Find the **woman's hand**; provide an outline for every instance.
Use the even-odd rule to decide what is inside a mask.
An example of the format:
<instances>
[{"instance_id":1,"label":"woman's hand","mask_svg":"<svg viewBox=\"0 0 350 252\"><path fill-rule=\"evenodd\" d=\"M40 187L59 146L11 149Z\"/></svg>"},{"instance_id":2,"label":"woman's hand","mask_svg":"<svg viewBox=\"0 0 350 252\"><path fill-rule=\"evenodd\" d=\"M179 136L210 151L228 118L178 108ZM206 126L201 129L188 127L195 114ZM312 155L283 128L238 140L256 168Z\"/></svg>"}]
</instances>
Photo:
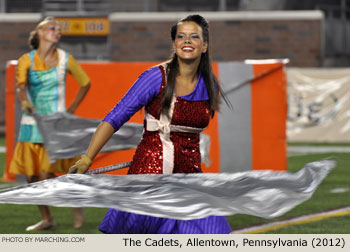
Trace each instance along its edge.
<instances>
[{"instance_id":1,"label":"woman's hand","mask_svg":"<svg viewBox=\"0 0 350 252\"><path fill-rule=\"evenodd\" d=\"M32 114L33 113L35 109L33 105L27 100L26 85L25 83L19 83L17 86L16 93L17 91L18 98L21 104L22 111L28 114Z\"/></svg>"},{"instance_id":2,"label":"woman's hand","mask_svg":"<svg viewBox=\"0 0 350 252\"><path fill-rule=\"evenodd\" d=\"M28 114L30 114L34 111L34 107L26 100L22 100L21 103L21 107L24 112Z\"/></svg>"},{"instance_id":3,"label":"woman's hand","mask_svg":"<svg viewBox=\"0 0 350 252\"><path fill-rule=\"evenodd\" d=\"M71 114L74 114L80 103L81 103L88 92L90 88L91 84L89 83L85 86L80 88L77 93L75 98L72 103L67 109L66 111Z\"/></svg>"},{"instance_id":4,"label":"woman's hand","mask_svg":"<svg viewBox=\"0 0 350 252\"><path fill-rule=\"evenodd\" d=\"M69 170L68 173L80 173L82 174L86 172L90 166L92 162L92 161L106 143L114 133L114 129L112 125L110 123L106 122L102 122L98 127L96 131L93 136L87 151L85 155L81 156L81 159L76 162Z\"/></svg>"},{"instance_id":5,"label":"woman's hand","mask_svg":"<svg viewBox=\"0 0 350 252\"><path fill-rule=\"evenodd\" d=\"M92 162L90 158L84 155L82 155L80 160L79 160L71 167L70 167L68 172L69 174L74 173L83 174L88 170L91 165Z\"/></svg>"}]
</instances>

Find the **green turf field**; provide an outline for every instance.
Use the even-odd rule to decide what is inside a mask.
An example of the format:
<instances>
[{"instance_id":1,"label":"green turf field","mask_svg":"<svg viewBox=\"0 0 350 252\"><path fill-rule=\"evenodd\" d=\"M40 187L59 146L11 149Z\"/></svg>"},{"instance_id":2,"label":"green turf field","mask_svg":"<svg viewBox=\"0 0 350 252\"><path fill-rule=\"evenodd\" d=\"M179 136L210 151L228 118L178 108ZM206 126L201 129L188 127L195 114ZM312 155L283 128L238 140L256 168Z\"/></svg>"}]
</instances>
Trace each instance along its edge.
<instances>
[{"instance_id":1,"label":"green turf field","mask_svg":"<svg viewBox=\"0 0 350 252\"><path fill-rule=\"evenodd\" d=\"M350 153L324 153L322 154L299 155L288 158L288 171L295 172L302 168L306 163L322 159L331 157L337 161L337 166L328 176L319 187L311 199L296 207L286 214L276 219L268 220L252 216L238 214L240 215L227 216L233 230L245 227L292 217L346 206L350 206L350 190L342 193L331 193L331 189L340 188L350 189ZM28 205L18 205L0 204L0 234L8 234L25 233L25 227L33 224L40 220L40 215L36 206ZM54 233L63 234L73 234L78 233L89 234L100 233L97 229L107 209L97 208L86 208L86 223L82 229L76 230L72 228L72 214L70 208L51 207L57 224L56 230L36 232L39 233L50 234ZM350 223L350 214L345 216L330 218L305 224L291 226L266 232L271 234L278 233L282 234L303 233L337 233L350 234L350 226L344 223ZM0 152L0 177L2 177L5 160L5 154ZM10 186L14 186L16 183L8 183L0 182L0 189ZM4 146L4 137L0 138L0 146ZM350 146L350 144L342 144L342 146Z\"/></svg>"},{"instance_id":2,"label":"green turf field","mask_svg":"<svg viewBox=\"0 0 350 252\"><path fill-rule=\"evenodd\" d=\"M291 172L295 172L304 166L306 163L331 157L337 161L337 166L324 180L310 199L296 207L281 217L270 220L266 220L261 218L245 215L236 215L228 217L231 225L234 229L274 221L317 212L343 207L350 206L350 191L343 193L331 193L330 190L337 188L345 188L350 189L350 153L323 153L325 154L300 155L288 158L288 170ZM270 231L267 233L283 233L287 234L292 233L341 233L350 234L350 225L339 225L339 223L350 223L350 215L327 219L322 221L289 227L278 230Z\"/></svg>"}]
</instances>

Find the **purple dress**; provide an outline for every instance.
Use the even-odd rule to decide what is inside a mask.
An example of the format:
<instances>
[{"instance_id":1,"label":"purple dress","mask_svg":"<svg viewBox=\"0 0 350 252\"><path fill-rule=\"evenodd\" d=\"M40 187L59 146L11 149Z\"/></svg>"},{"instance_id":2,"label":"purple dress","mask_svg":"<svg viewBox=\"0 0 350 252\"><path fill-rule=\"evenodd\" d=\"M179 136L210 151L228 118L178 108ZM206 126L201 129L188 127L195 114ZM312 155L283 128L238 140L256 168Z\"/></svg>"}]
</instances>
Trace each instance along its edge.
<instances>
[{"instance_id":1,"label":"purple dress","mask_svg":"<svg viewBox=\"0 0 350 252\"><path fill-rule=\"evenodd\" d=\"M128 174L160 174L183 173L202 173L199 143L199 133L209 124L210 114L207 91L204 81L200 75L193 91L185 96L173 98L170 108L169 118L161 114L161 101L166 83L164 66L156 66L143 73L123 98L104 119L117 130L135 113L145 105L144 133L142 139L137 148ZM225 216L210 216L202 219L188 220L180 220L164 218L160 218L120 211L115 209L109 209L98 230L104 233L118 233L122 234L131 233L172 234L223 234L232 232Z\"/></svg>"}]
</instances>

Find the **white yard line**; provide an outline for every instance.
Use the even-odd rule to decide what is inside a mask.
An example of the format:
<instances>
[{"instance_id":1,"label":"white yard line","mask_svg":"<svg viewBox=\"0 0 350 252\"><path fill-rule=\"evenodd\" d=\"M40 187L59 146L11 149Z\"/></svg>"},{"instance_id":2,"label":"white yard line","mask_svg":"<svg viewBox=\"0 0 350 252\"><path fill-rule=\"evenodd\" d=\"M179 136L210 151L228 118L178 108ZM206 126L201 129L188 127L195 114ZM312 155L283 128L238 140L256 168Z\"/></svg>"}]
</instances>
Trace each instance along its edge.
<instances>
[{"instance_id":1,"label":"white yard line","mask_svg":"<svg viewBox=\"0 0 350 252\"><path fill-rule=\"evenodd\" d=\"M303 224L315 221L317 221L329 218L347 215L350 215L350 206L346 207L312 214L304 215L289 219L277 221L260 225L239 229L234 230L230 233L235 234L252 234L261 233L277 229L283 228L289 226Z\"/></svg>"},{"instance_id":2,"label":"white yard line","mask_svg":"<svg viewBox=\"0 0 350 252\"><path fill-rule=\"evenodd\" d=\"M345 153L350 152L350 146L288 146L288 153L304 154L313 153L324 153L337 152L341 152Z\"/></svg>"}]
</instances>

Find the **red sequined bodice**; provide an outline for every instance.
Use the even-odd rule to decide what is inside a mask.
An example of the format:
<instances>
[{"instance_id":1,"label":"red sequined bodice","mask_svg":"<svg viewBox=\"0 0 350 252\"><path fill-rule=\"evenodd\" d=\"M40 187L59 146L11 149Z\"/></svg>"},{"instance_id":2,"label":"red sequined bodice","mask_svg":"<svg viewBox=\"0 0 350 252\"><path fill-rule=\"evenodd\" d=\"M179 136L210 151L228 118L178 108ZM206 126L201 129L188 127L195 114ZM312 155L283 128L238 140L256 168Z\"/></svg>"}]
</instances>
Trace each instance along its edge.
<instances>
[{"instance_id":1,"label":"red sequined bodice","mask_svg":"<svg viewBox=\"0 0 350 252\"><path fill-rule=\"evenodd\" d=\"M146 119L145 121L145 130L142 139L137 148L130 168L128 174L163 174L163 145L158 132L146 130ZM171 132L169 136L174 148L173 153L173 173L196 173L201 172L201 160L199 144L199 133ZM209 124L210 116L208 101L189 101L177 96L175 101L174 108L171 120L171 124L196 128L205 128ZM164 68L160 65L163 75L163 81L158 95L151 103L146 106L146 112L150 114L159 121L161 108L161 100L166 82Z\"/></svg>"}]
</instances>

